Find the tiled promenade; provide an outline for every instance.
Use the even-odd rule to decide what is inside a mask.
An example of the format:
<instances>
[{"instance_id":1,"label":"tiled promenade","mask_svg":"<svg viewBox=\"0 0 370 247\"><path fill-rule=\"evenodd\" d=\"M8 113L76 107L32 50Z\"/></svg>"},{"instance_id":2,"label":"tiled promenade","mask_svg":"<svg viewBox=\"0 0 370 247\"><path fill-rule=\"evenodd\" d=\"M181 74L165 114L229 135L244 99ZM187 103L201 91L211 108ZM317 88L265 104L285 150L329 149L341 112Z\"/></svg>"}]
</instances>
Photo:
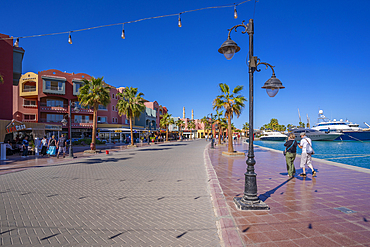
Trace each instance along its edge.
<instances>
[{"instance_id":1,"label":"tiled promenade","mask_svg":"<svg viewBox=\"0 0 370 247\"><path fill-rule=\"evenodd\" d=\"M232 197L242 196L244 188L245 157L223 157L220 152L227 150L225 145L209 150L209 143L202 140L178 142L128 149L124 146L112 147L110 155L104 154L85 156L80 153L75 153L79 158L72 160L51 158L29 159L23 160L17 157L0 166L0 245L7 246L164 246L355 246L370 246L370 171L365 169L348 169L340 165L315 159L313 165L318 172L315 179L309 174L305 179L298 177L288 180L283 153L255 147L258 192L271 209L267 211L237 211ZM240 142L235 145L236 150L247 152L247 145ZM336 209L342 207L355 211L347 214ZM300 157L295 162L298 174Z\"/></svg>"},{"instance_id":2,"label":"tiled promenade","mask_svg":"<svg viewBox=\"0 0 370 247\"><path fill-rule=\"evenodd\" d=\"M5 246L211 246L220 246L220 240L218 236L208 188L207 177L204 166L203 151L207 143L203 141L176 142L130 149L82 158L72 159L41 158L36 161L29 158L18 163L34 163L32 168L0 175L0 245ZM14 162L6 166L18 164Z\"/></svg>"},{"instance_id":3,"label":"tiled promenade","mask_svg":"<svg viewBox=\"0 0 370 247\"><path fill-rule=\"evenodd\" d=\"M210 158L224 196L222 199L219 192L214 194L219 197L217 213L224 219L223 230L223 236L230 242L230 246L363 246L370 246L370 170L362 169L353 170L338 166L330 165L326 162L316 159L312 160L314 167L317 171L317 177L312 178L311 173L305 178L297 177L290 180L287 176L285 160L281 151L276 152L263 148L256 147L255 152L258 192L271 209L267 211L238 211L234 206L233 197L243 195L244 187L245 157L225 157L221 156L221 150L226 150L226 146L208 150ZM235 146L236 150L247 152L248 145L240 143ZM335 209L339 207L344 207L356 212L347 214ZM297 173L302 171L299 167L300 158L298 155L295 161ZM218 189L217 184L213 188Z\"/></svg>"}]
</instances>

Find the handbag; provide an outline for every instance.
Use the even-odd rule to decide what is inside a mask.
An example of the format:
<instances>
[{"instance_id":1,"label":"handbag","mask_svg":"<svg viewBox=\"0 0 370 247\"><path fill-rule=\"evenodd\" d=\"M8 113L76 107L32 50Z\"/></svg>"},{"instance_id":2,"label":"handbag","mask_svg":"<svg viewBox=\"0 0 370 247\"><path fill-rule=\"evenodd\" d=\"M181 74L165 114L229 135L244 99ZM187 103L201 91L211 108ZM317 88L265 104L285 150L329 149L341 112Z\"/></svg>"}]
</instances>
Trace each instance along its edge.
<instances>
[{"instance_id":1,"label":"handbag","mask_svg":"<svg viewBox=\"0 0 370 247\"><path fill-rule=\"evenodd\" d=\"M294 140L290 147L285 149L283 152L284 157L285 156L287 151L294 145L295 141L296 140Z\"/></svg>"},{"instance_id":2,"label":"handbag","mask_svg":"<svg viewBox=\"0 0 370 247\"><path fill-rule=\"evenodd\" d=\"M309 154L314 155L315 153L310 143L310 142L307 141L308 145L310 148L308 152L306 153Z\"/></svg>"}]
</instances>

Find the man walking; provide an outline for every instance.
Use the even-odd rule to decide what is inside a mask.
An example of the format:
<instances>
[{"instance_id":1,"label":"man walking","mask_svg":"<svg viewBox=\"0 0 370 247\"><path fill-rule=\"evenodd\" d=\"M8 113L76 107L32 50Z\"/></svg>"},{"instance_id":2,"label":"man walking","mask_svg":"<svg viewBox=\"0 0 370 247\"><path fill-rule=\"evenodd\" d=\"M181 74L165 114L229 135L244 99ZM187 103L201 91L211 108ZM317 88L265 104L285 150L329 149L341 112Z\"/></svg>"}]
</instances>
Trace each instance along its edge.
<instances>
[{"instance_id":1,"label":"man walking","mask_svg":"<svg viewBox=\"0 0 370 247\"><path fill-rule=\"evenodd\" d=\"M22 157L25 158L28 156L28 148L29 144L28 140L28 136L25 136L22 142L23 152Z\"/></svg>"},{"instance_id":2,"label":"man walking","mask_svg":"<svg viewBox=\"0 0 370 247\"><path fill-rule=\"evenodd\" d=\"M312 176L315 177L316 175L316 173L312 165L312 155L313 153L312 142L310 138L306 137L306 135L303 131L300 135L302 139L301 140L300 144L298 145L302 150L300 167L303 169L303 173L299 175L306 178L305 165L307 165L312 171Z\"/></svg>"},{"instance_id":3,"label":"man walking","mask_svg":"<svg viewBox=\"0 0 370 247\"><path fill-rule=\"evenodd\" d=\"M65 139L64 134L61 134L61 136L58 141L57 144L58 148L59 146L58 151L57 158L59 158L59 155L62 150L63 152L63 158L65 158L66 148L67 144L66 141L66 137Z\"/></svg>"}]
</instances>

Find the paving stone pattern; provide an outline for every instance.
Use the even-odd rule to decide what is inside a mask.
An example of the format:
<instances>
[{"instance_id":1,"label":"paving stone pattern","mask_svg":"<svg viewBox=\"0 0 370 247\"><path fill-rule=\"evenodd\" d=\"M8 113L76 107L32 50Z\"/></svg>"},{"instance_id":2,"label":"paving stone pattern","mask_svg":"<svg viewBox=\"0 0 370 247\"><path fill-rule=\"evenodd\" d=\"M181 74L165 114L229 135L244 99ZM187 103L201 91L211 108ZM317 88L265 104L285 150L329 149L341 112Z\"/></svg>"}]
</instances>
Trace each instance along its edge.
<instances>
[{"instance_id":1,"label":"paving stone pattern","mask_svg":"<svg viewBox=\"0 0 370 247\"><path fill-rule=\"evenodd\" d=\"M206 142L200 141L170 143L143 148L113 152L109 155L98 155L83 159L70 160L63 163L0 175L0 246L31 246L220 246L215 220L209 193L203 157L203 152Z\"/></svg>"}]
</instances>

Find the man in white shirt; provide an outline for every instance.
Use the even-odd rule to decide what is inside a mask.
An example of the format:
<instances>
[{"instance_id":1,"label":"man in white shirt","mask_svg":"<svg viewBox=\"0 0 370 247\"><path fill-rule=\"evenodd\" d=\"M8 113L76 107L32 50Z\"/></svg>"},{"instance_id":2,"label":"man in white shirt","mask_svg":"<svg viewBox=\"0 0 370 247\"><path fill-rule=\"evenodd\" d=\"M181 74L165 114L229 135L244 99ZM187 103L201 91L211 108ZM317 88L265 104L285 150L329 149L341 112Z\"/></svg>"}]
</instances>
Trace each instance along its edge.
<instances>
[{"instance_id":1,"label":"man in white shirt","mask_svg":"<svg viewBox=\"0 0 370 247\"><path fill-rule=\"evenodd\" d=\"M299 175L306 178L305 165L307 165L312 171L312 176L315 177L316 175L316 173L312 165L312 155L311 151L313 151L312 146L312 142L310 138L306 137L305 131L304 133L303 131L300 135L302 139L301 140L300 144L298 145L302 150L300 167L303 169L303 173Z\"/></svg>"}]
</instances>

